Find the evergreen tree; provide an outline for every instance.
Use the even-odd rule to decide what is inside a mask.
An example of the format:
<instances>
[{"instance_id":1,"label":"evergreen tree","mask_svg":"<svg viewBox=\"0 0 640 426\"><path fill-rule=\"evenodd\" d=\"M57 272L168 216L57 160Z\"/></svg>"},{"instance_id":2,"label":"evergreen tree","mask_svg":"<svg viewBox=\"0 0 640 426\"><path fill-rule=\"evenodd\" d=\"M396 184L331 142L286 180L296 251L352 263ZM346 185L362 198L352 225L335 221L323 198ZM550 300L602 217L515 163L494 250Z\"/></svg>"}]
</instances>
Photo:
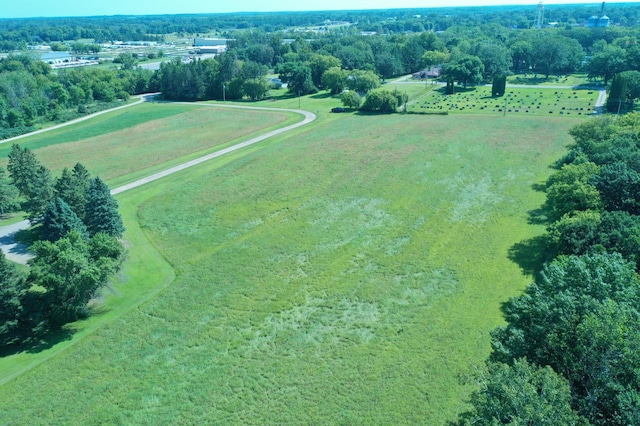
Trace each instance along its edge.
<instances>
[{"instance_id":1,"label":"evergreen tree","mask_svg":"<svg viewBox=\"0 0 640 426\"><path fill-rule=\"evenodd\" d=\"M499 97L504 96L506 88L506 75L498 75L493 78L492 91L492 96L497 97Z\"/></svg>"},{"instance_id":2,"label":"evergreen tree","mask_svg":"<svg viewBox=\"0 0 640 426\"><path fill-rule=\"evenodd\" d=\"M24 313L23 301L28 287L25 283L25 278L12 263L6 260L4 253L0 249L0 346L17 343L23 340L23 336L20 330L21 326L20 321Z\"/></svg>"},{"instance_id":3,"label":"evergreen tree","mask_svg":"<svg viewBox=\"0 0 640 426\"><path fill-rule=\"evenodd\" d=\"M20 206L19 199L19 190L12 184L7 176L4 168L0 167L0 216L17 208Z\"/></svg>"},{"instance_id":4,"label":"evergreen tree","mask_svg":"<svg viewBox=\"0 0 640 426\"><path fill-rule=\"evenodd\" d=\"M125 229L123 225L122 219L118 211L118 205L116 200L110 193L108 186L98 177L91 180L86 199L86 216L85 223L91 236L101 232L114 237L121 237Z\"/></svg>"},{"instance_id":5,"label":"evergreen tree","mask_svg":"<svg viewBox=\"0 0 640 426\"><path fill-rule=\"evenodd\" d=\"M23 207L28 214L28 218L33 225L41 222L45 211L50 200L52 200L54 196L53 179L48 169L41 165L39 165L31 181L27 190L27 199Z\"/></svg>"},{"instance_id":6,"label":"evergreen tree","mask_svg":"<svg viewBox=\"0 0 640 426\"><path fill-rule=\"evenodd\" d=\"M614 113L618 112L622 110L622 105L625 101L627 90L627 81L623 75L617 74L613 78L609 92L609 95L607 99L606 106L608 112Z\"/></svg>"},{"instance_id":7,"label":"evergreen tree","mask_svg":"<svg viewBox=\"0 0 640 426\"><path fill-rule=\"evenodd\" d=\"M38 171L40 164L33 153L27 148L22 148L17 144L13 144L10 152L8 156L8 164L7 168L10 174L12 182L19 190L21 194L28 196L33 185L33 181Z\"/></svg>"},{"instance_id":8,"label":"evergreen tree","mask_svg":"<svg viewBox=\"0 0 640 426\"><path fill-rule=\"evenodd\" d=\"M46 240L54 242L65 236L72 231L76 231L82 235L87 233L86 227L66 202L59 197L54 200L50 201L44 215L42 226L42 237Z\"/></svg>"},{"instance_id":9,"label":"evergreen tree","mask_svg":"<svg viewBox=\"0 0 640 426\"><path fill-rule=\"evenodd\" d=\"M86 195L89 185L90 177L88 172L81 163L77 163L71 171L66 168L64 168L60 177L56 179L55 188L55 196L64 200L80 219L84 219L86 200Z\"/></svg>"}]
</instances>

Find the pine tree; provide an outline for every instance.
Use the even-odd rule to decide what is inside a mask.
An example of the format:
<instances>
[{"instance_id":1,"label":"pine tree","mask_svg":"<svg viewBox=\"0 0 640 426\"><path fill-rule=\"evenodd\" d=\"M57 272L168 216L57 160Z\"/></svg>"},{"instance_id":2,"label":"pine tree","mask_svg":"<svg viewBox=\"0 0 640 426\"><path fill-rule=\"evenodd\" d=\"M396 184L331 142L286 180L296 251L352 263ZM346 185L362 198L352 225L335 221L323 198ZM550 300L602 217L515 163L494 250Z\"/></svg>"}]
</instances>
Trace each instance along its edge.
<instances>
[{"instance_id":1,"label":"pine tree","mask_svg":"<svg viewBox=\"0 0 640 426\"><path fill-rule=\"evenodd\" d=\"M27 199L23 207L28 214L28 218L33 225L41 222L45 211L50 200L52 200L54 196L53 179L48 169L41 165L37 169L28 186L26 195Z\"/></svg>"},{"instance_id":2,"label":"pine tree","mask_svg":"<svg viewBox=\"0 0 640 426\"><path fill-rule=\"evenodd\" d=\"M91 180L86 199L86 212L85 223L90 235L94 235L101 232L114 237L121 237L125 229L123 225L122 219L118 211L118 205L116 200L110 193L108 186L98 177Z\"/></svg>"},{"instance_id":3,"label":"pine tree","mask_svg":"<svg viewBox=\"0 0 640 426\"><path fill-rule=\"evenodd\" d=\"M56 198L54 201L50 201L44 215L42 226L42 237L46 240L54 242L65 236L72 231L77 231L82 235L86 235L87 231L86 227L67 203L62 198Z\"/></svg>"},{"instance_id":4,"label":"pine tree","mask_svg":"<svg viewBox=\"0 0 640 426\"><path fill-rule=\"evenodd\" d=\"M625 100L627 91L627 81L625 77L617 73L612 80L608 98L607 99L606 107L608 112L614 113L619 112L622 108L622 104Z\"/></svg>"},{"instance_id":5,"label":"pine tree","mask_svg":"<svg viewBox=\"0 0 640 426\"><path fill-rule=\"evenodd\" d=\"M4 168L0 167L0 216L17 208L20 206L19 197L19 191L10 181L8 177Z\"/></svg>"},{"instance_id":6,"label":"pine tree","mask_svg":"<svg viewBox=\"0 0 640 426\"><path fill-rule=\"evenodd\" d=\"M40 164L33 153L27 148L22 148L17 144L13 144L10 152L8 156L8 163L7 170L9 171L12 182L19 190L22 195L29 196L29 192L33 186L33 181L38 171Z\"/></svg>"},{"instance_id":7,"label":"pine tree","mask_svg":"<svg viewBox=\"0 0 640 426\"><path fill-rule=\"evenodd\" d=\"M6 259L4 254L0 249L0 346L17 343L23 340L23 336L21 332L21 319L24 314L24 308L23 304L27 288L24 275L18 271L16 267Z\"/></svg>"},{"instance_id":8,"label":"pine tree","mask_svg":"<svg viewBox=\"0 0 640 426\"><path fill-rule=\"evenodd\" d=\"M60 198L65 201L80 219L83 220L85 215L86 195L89 185L90 177L88 172L81 163L77 163L71 172L68 168L64 168L60 177L56 179L55 188L55 196Z\"/></svg>"},{"instance_id":9,"label":"pine tree","mask_svg":"<svg viewBox=\"0 0 640 426\"><path fill-rule=\"evenodd\" d=\"M492 87L492 96L497 97L505 96L504 95L506 88L506 76L504 75L498 75L494 77Z\"/></svg>"}]
</instances>

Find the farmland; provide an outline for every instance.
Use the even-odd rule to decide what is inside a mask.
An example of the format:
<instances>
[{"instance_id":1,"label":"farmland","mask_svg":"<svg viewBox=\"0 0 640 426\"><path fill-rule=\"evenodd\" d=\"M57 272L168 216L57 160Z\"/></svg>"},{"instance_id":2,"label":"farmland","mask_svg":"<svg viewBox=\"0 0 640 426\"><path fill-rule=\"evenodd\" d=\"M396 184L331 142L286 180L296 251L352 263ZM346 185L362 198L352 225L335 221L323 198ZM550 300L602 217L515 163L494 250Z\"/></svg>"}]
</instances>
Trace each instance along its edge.
<instances>
[{"instance_id":1,"label":"farmland","mask_svg":"<svg viewBox=\"0 0 640 426\"><path fill-rule=\"evenodd\" d=\"M544 197L532 188L549 174L548 165L560 156L569 140L567 129L579 121L577 117L473 114L443 116L322 114L316 123L306 128L120 195L130 255L120 281L93 318L75 325L78 333L46 350L5 356L0 363L1 372L42 362L0 387L2 422L65 423L224 423L247 424L284 423L445 423L461 411L470 388L465 380L489 353L489 331L501 322L499 304L522 290L531 277L514 260L527 253L514 253L514 244L540 234L544 228L527 223L527 212L538 207ZM102 126L76 126L27 143L54 170L79 161L114 184L130 181L143 171L170 164L173 151L182 159L297 119L278 113L197 110L186 105L142 105L128 118L105 117ZM324 111L336 100L307 97L305 106ZM144 148L136 146L133 135L143 135ZM284 106L297 106L301 99L282 100ZM203 116L222 127L203 125Z\"/></svg>"}]
</instances>

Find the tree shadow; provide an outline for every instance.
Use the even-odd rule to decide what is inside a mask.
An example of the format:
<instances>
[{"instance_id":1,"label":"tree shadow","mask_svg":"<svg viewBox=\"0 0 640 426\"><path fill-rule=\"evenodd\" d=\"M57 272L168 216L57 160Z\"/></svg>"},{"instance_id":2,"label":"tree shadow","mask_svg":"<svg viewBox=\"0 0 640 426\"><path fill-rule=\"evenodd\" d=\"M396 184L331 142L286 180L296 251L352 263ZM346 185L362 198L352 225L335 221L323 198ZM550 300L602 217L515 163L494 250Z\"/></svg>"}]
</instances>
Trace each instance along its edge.
<instances>
[{"instance_id":1,"label":"tree shadow","mask_svg":"<svg viewBox=\"0 0 640 426\"><path fill-rule=\"evenodd\" d=\"M36 341L14 345L4 347L0 348L0 358L2 358L20 353L26 353L35 354L49 349L62 342L70 340L73 337L75 330L68 328L62 328L64 329L49 333Z\"/></svg>"},{"instance_id":2,"label":"tree shadow","mask_svg":"<svg viewBox=\"0 0 640 426\"><path fill-rule=\"evenodd\" d=\"M37 241L42 240L42 234L41 225L37 225L26 229L20 230L16 232L14 238L16 242L28 246L30 246Z\"/></svg>"},{"instance_id":3,"label":"tree shadow","mask_svg":"<svg viewBox=\"0 0 640 426\"><path fill-rule=\"evenodd\" d=\"M509 259L518 265L524 273L533 275L537 278L538 273L541 271L544 264L552 259L552 255L548 238L545 234L514 244L509 250L508 255Z\"/></svg>"},{"instance_id":4,"label":"tree shadow","mask_svg":"<svg viewBox=\"0 0 640 426\"><path fill-rule=\"evenodd\" d=\"M339 96L333 95L329 92L325 92L323 93L319 93L309 96L312 99L324 99L331 98L335 97L338 101L339 100Z\"/></svg>"}]
</instances>

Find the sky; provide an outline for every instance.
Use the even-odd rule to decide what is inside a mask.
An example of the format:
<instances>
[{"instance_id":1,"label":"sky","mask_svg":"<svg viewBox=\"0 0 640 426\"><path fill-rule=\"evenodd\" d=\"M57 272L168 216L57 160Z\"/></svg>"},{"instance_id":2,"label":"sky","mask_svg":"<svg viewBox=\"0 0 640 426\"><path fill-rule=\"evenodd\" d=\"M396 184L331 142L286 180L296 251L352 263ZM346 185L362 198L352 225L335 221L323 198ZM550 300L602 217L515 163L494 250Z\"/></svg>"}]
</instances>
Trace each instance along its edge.
<instances>
[{"instance_id":1,"label":"sky","mask_svg":"<svg viewBox=\"0 0 640 426\"><path fill-rule=\"evenodd\" d=\"M536 5L539 0L379 0L183 0L0 0L0 18L72 16L125 15L174 14L208 13L263 12L321 10L372 9L446 7L451 6L523 5ZM601 3L597 1L581 0L545 0L544 5L554 4ZM635 2L640 0L618 0L614 3Z\"/></svg>"}]
</instances>

